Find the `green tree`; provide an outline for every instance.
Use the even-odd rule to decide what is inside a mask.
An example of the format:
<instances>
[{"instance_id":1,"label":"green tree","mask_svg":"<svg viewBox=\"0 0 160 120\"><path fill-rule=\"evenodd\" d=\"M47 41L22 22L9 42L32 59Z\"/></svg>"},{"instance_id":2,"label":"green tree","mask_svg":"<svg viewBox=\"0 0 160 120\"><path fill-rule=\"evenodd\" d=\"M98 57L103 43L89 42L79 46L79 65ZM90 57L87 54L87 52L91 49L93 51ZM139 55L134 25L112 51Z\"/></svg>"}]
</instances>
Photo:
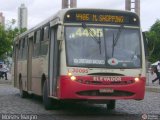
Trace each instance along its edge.
<instances>
[{"instance_id":1,"label":"green tree","mask_svg":"<svg viewBox=\"0 0 160 120\"><path fill-rule=\"evenodd\" d=\"M5 29L0 23L0 59L2 60L6 58L8 53L11 53L12 52L13 40L17 35L27 30L25 29L18 30L20 29L13 27L14 26L16 21L13 19L6 25L5 24Z\"/></svg>"},{"instance_id":2,"label":"green tree","mask_svg":"<svg viewBox=\"0 0 160 120\"><path fill-rule=\"evenodd\" d=\"M154 62L160 59L160 20L157 20L151 27L149 31L150 32L147 32L146 36L148 40L149 53L150 57L149 55L149 61Z\"/></svg>"},{"instance_id":3,"label":"green tree","mask_svg":"<svg viewBox=\"0 0 160 120\"><path fill-rule=\"evenodd\" d=\"M12 42L7 36L8 34L4 27L5 26L0 25L0 59L4 59L5 53L11 50L11 46Z\"/></svg>"}]
</instances>

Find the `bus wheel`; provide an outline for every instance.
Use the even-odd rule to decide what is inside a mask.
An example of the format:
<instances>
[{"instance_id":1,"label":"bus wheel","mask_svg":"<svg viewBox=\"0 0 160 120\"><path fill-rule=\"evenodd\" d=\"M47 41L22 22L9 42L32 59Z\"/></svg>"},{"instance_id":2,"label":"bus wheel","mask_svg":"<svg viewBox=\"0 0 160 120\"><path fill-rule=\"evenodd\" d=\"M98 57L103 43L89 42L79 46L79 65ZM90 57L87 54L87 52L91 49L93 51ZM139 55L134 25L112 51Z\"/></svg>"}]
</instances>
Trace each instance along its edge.
<instances>
[{"instance_id":1,"label":"bus wheel","mask_svg":"<svg viewBox=\"0 0 160 120\"><path fill-rule=\"evenodd\" d=\"M47 79L44 83L43 88L43 103L46 110L48 110L52 109L52 99L48 97L48 93L47 84Z\"/></svg>"},{"instance_id":2,"label":"bus wheel","mask_svg":"<svg viewBox=\"0 0 160 120\"><path fill-rule=\"evenodd\" d=\"M107 110L111 110L115 109L115 102L116 104L115 100L111 100L108 104L107 102Z\"/></svg>"},{"instance_id":3,"label":"bus wheel","mask_svg":"<svg viewBox=\"0 0 160 120\"><path fill-rule=\"evenodd\" d=\"M21 98L25 98L29 95L28 94L27 92L23 90L22 80L20 80L19 84L20 96Z\"/></svg>"}]
</instances>

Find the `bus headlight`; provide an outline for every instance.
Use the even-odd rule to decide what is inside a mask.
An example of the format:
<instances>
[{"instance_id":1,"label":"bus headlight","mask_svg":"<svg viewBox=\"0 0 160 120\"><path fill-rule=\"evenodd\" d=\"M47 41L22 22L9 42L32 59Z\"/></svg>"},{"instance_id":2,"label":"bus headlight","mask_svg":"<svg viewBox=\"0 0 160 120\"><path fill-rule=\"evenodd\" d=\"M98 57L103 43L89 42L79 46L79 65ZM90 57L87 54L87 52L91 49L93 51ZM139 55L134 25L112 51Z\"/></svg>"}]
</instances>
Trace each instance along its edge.
<instances>
[{"instance_id":1,"label":"bus headlight","mask_svg":"<svg viewBox=\"0 0 160 120\"><path fill-rule=\"evenodd\" d=\"M67 18L70 18L70 16L71 15L67 14Z\"/></svg>"},{"instance_id":2,"label":"bus headlight","mask_svg":"<svg viewBox=\"0 0 160 120\"><path fill-rule=\"evenodd\" d=\"M70 72L67 73L68 76L72 76L72 73Z\"/></svg>"},{"instance_id":3,"label":"bus headlight","mask_svg":"<svg viewBox=\"0 0 160 120\"><path fill-rule=\"evenodd\" d=\"M70 78L73 82L74 80L75 82L76 78L75 76L71 76Z\"/></svg>"},{"instance_id":4,"label":"bus headlight","mask_svg":"<svg viewBox=\"0 0 160 120\"><path fill-rule=\"evenodd\" d=\"M67 74L73 82L74 81L76 80L76 77L71 74L73 73L69 72Z\"/></svg>"},{"instance_id":5,"label":"bus headlight","mask_svg":"<svg viewBox=\"0 0 160 120\"><path fill-rule=\"evenodd\" d=\"M134 82L139 82L140 79L137 77L133 79L136 81Z\"/></svg>"}]
</instances>

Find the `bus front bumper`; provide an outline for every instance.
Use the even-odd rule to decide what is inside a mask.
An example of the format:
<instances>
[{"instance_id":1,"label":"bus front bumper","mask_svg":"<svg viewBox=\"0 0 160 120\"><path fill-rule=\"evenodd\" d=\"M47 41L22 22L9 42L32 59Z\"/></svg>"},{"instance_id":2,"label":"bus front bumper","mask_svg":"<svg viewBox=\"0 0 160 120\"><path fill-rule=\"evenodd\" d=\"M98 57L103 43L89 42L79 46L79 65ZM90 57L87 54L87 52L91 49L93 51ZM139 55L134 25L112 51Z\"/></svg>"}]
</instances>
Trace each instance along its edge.
<instances>
[{"instance_id":1,"label":"bus front bumper","mask_svg":"<svg viewBox=\"0 0 160 120\"><path fill-rule=\"evenodd\" d=\"M140 81L134 81L133 83L127 84L105 84L107 85L103 84L82 83L80 82L75 80L71 80L70 77L66 76L61 76L59 80L59 83L57 89L57 95L58 99L64 100L66 99L85 100L110 100L129 99L133 99L140 100L144 99L145 88L145 84L146 78L144 77L142 77L138 80ZM76 77L77 80L82 79L92 79L92 77L90 76L84 76L82 77ZM126 77L126 76L122 78L126 81L130 81L128 80L134 79L134 77Z\"/></svg>"}]
</instances>

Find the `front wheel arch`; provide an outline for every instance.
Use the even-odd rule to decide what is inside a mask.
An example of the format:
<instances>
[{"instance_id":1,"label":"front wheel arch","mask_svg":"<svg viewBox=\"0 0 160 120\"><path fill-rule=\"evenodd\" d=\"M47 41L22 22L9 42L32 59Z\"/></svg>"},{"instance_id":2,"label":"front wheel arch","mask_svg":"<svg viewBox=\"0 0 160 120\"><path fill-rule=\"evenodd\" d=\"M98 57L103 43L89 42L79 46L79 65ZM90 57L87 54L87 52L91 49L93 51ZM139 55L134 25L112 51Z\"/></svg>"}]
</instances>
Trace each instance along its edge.
<instances>
[{"instance_id":1,"label":"front wheel arch","mask_svg":"<svg viewBox=\"0 0 160 120\"><path fill-rule=\"evenodd\" d=\"M49 98L48 93L48 89L47 80L45 80L43 86L43 95L42 93L43 97L43 104L46 110L48 110L52 109L52 100L53 99Z\"/></svg>"}]
</instances>

